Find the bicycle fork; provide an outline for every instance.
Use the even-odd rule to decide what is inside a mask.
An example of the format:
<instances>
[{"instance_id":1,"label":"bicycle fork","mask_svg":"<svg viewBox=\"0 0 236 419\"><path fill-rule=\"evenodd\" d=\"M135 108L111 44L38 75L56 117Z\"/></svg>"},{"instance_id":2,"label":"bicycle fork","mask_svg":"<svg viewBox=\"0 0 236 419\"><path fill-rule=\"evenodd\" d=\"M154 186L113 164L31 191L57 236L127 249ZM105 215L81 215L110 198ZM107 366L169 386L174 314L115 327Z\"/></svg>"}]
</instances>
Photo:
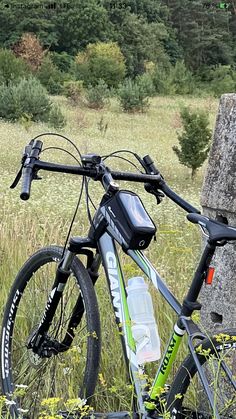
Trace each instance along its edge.
<instances>
[{"instance_id":1,"label":"bicycle fork","mask_svg":"<svg viewBox=\"0 0 236 419\"><path fill-rule=\"evenodd\" d=\"M75 315L79 310L80 314L80 318L76 318L76 325L79 323L84 311L83 301L81 295L79 296L73 311L71 320L63 342L59 342L55 339L49 337L47 333L51 325L58 306L60 302L68 279L71 273L70 267L71 267L75 254L67 250L66 255L57 268L55 280L46 304L44 312L40 322L36 329L31 334L27 343L27 348L32 350L35 353L42 358L48 358L54 354L65 351L69 348L74 336L71 324Z\"/></svg>"}]
</instances>

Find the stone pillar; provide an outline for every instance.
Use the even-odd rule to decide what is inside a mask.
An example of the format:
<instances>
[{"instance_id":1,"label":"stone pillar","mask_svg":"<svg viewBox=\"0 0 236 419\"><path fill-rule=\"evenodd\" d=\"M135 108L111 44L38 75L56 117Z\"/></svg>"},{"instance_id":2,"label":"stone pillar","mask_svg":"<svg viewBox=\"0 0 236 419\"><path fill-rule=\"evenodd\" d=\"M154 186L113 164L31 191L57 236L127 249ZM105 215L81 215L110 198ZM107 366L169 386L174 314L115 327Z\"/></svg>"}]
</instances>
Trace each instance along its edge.
<instances>
[{"instance_id":1,"label":"stone pillar","mask_svg":"<svg viewBox=\"0 0 236 419\"><path fill-rule=\"evenodd\" d=\"M229 224L236 227L236 94L224 94L220 100L219 109L215 127L212 146L210 152L208 165L202 191L201 202L204 214L212 218L225 217ZM211 332L216 332L223 328L236 327L236 244L233 242L217 249L213 262L216 269L212 286L204 286L200 298L202 304L201 319L204 327Z\"/></svg>"}]
</instances>

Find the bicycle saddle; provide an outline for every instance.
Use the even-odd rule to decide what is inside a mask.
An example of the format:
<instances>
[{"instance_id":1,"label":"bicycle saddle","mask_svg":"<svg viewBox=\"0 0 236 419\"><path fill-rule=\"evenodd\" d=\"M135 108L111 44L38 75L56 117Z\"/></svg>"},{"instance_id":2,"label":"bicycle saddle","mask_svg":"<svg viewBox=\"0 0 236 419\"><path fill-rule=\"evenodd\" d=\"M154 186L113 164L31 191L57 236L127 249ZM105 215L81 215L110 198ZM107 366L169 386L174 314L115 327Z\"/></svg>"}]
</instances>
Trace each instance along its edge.
<instances>
[{"instance_id":1,"label":"bicycle saddle","mask_svg":"<svg viewBox=\"0 0 236 419\"><path fill-rule=\"evenodd\" d=\"M187 219L191 222L195 224L198 224L203 227L207 230L209 234L209 238L211 241L232 240L236 240L236 228L227 225L215 220L209 218L200 214L192 213L191 213L187 215Z\"/></svg>"}]
</instances>

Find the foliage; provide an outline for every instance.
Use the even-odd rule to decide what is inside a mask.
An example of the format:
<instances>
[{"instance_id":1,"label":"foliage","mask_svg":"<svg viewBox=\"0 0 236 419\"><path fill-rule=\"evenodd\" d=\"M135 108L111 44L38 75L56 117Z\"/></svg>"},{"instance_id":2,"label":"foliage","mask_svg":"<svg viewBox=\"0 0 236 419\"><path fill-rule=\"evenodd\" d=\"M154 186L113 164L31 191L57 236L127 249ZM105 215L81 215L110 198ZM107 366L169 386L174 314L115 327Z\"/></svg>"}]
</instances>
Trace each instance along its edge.
<instances>
[{"instance_id":1,"label":"foliage","mask_svg":"<svg viewBox=\"0 0 236 419\"><path fill-rule=\"evenodd\" d=\"M211 67L219 65L235 65L236 53L236 15L232 6L226 10L218 8L216 2L210 2L212 7L204 7L209 0L125 0L121 2L116 0L58 0L43 7L38 7L40 1L34 0L21 0L19 8L19 0L10 0L5 8L5 2L0 2L0 47L11 48L20 41L21 37L26 31L35 35L40 42L43 48L54 52L53 62L63 72L68 72L70 67L70 57L85 50L88 44L117 42L120 47L125 58L126 66L126 75L133 78L143 73L145 60L152 61L159 66L169 61L173 66L178 61L184 60L186 67L194 73L198 72L204 66Z\"/></svg>"},{"instance_id":2,"label":"foliage","mask_svg":"<svg viewBox=\"0 0 236 419\"><path fill-rule=\"evenodd\" d=\"M184 61L189 69L196 71L203 65L211 66L219 63L224 64L228 64L232 63L234 51L234 45L235 29L233 29L235 24L235 16L233 11L229 11L217 9L217 5L204 9L202 0L163 0L168 6L170 12L169 17L173 28L175 32L178 43L182 49ZM232 19L232 27L230 24ZM231 28L232 32L228 29Z\"/></svg>"},{"instance_id":3,"label":"foliage","mask_svg":"<svg viewBox=\"0 0 236 419\"><path fill-rule=\"evenodd\" d=\"M154 96L156 92L155 91L155 87L152 78L151 74L150 74L146 72L141 75L136 77L136 81L141 89L149 96Z\"/></svg>"},{"instance_id":4,"label":"foliage","mask_svg":"<svg viewBox=\"0 0 236 419\"><path fill-rule=\"evenodd\" d=\"M2 85L0 87L0 117L6 120L15 121L25 117L33 121L47 121L51 107L51 103L44 88L37 79L31 77L28 79L21 79L18 84Z\"/></svg>"},{"instance_id":5,"label":"foliage","mask_svg":"<svg viewBox=\"0 0 236 419\"><path fill-rule=\"evenodd\" d=\"M24 33L21 38L19 42L14 46L14 51L16 55L17 56L22 58L27 64L32 71L34 71L38 69L42 63L44 56L46 52L43 48L39 40L34 34L28 33Z\"/></svg>"},{"instance_id":6,"label":"foliage","mask_svg":"<svg viewBox=\"0 0 236 419\"><path fill-rule=\"evenodd\" d=\"M195 81L193 75L190 70L187 69L183 61L177 61L174 66L166 66L165 68L157 66L156 70L153 75L153 82L155 86L157 94L192 94L195 88Z\"/></svg>"},{"instance_id":7,"label":"foliage","mask_svg":"<svg viewBox=\"0 0 236 419\"><path fill-rule=\"evenodd\" d=\"M61 110L58 105L53 105L50 110L48 120L48 125L54 128L58 129L62 129L66 124L66 119L64 115L62 114Z\"/></svg>"},{"instance_id":8,"label":"foliage","mask_svg":"<svg viewBox=\"0 0 236 419\"><path fill-rule=\"evenodd\" d=\"M63 84L65 80L66 76L60 71L52 61L49 55L47 55L43 60L43 61L39 69L36 74L37 77L43 86L46 87L47 91L52 95L61 93L63 89Z\"/></svg>"},{"instance_id":9,"label":"foliage","mask_svg":"<svg viewBox=\"0 0 236 419\"><path fill-rule=\"evenodd\" d=\"M173 149L179 159L180 163L192 169L192 177L193 179L198 168L202 166L207 157L210 148L211 132L208 126L208 117L204 111L198 111L192 112L187 108L183 108L181 112L181 117L183 124L183 130L182 134L178 134L180 149L176 146L173 146Z\"/></svg>"},{"instance_id":10,"label":"foliage","mask_svg":"<svg viewBox=\"0 0 236 419\"><path fill-rule=\"evenodd\" d=\"M84 89L83 88L83 82L82 80L78 80L76 81L68 81L64 82L64 86L63 91L64 95L69 98L72 104L78 104Z\"/></svg>"},{"instance_id":11,"label":"foliage","mask_svg":"<svg viewBox=\"0 0 236 419\"><path fill-rule=\"evenodd\" d=\"M235 92L236 88L236 71L235 71L229 66L223 66L221 65L213 69L209 72L210 90L212 91L215 96L219 96L222 94L227 93L231 93Z\"/></svg>"},{"instance_id":12,"label":"foliage","mask_svg":"<svg viewBox=\"0 0 236 419\"><path fill-rule=\"evenodd\" d=\"M100 109L104 107L107 102L107 99L109 95L109 91L107 85L101 78L96 86L89 85L87 89L86 94L87 106L94 109Z\"/></svg>"},{"instance_id":13,"label":"foliage","mask_svg":"<svg viewBox=\"0 0 236 419\"><path fill-rule=\"evenodd\" d=\"M100 42L95 44L89 44L84 52L77 53L76 60L77 67L76 69L78 78L83 79L86 84L96 85L99 79L104 80L108 87L117 87L120 82L124 79L125 73L125 62L124 57L117 43L111 42L105 43Z\"/></svg>"},{"instance_id":14,"label":"foliage","mask_svg":"<svg viewBox=\"0 0 236 419\"><path fill-rule=\"evenodd\" d=\"M171 67L169 66L163 68L162 66L157 65L155 70L153 73L152 78L156 93L161 95L165 95L174 94L174 88L170 74L171 70Z\"/></svg>"},{"instance_id":15,"label":"foliage","mask_svg":"<svg viewBox=\"0 0 236 419\"><path fill-rule=\"evenodd\" d=\"M0 83L4 83L8 84L12 82L16 82L21 78L26 76L29 71L28 67L27 66L22 59L18 58L16 58L12 51L11 51L4 49L0 51Z\"/></svg>"},{"instance_id":16,"label":"foliage","mask_svg":"<svg viewBox=\"0 0 236 419\"><path fill-rule=\"evenodd\" d=\"M127 112L140 112L138 111L145 112L149 105L147 86L143 81L143 79L137 79L135 80L127 79L124 84L120 86L118 91L118 95L122 109Z\"/></svg>"},{"instance_id":17,"label":"foliage","mask_svg":"<svg viewBox=\"0 0 236 419\"><path fill-rule=\"evenodd\" d=\"M53 51L55 52L51 52L50 57L54 65L61 71L65 73L69 73L73 64L73 57L69 54L67 52L63 51L60 53Z\"/></svg>"},{"instance_id":18,"label":"foliage","mask_svg":"<svg viewBox=\"0 0 236 419\"><path fill-rule=\"evenodd\" d=\"M168 33L167 28L164 23L166 19L166 11L163 13L162 5L159 0L155 1L122 1L122 4L116 1L104 0L104 4L108 11L110 19L113 25L116 38L126 59L127 75L132 78L143 73L145 66L145 61L161 62L168 60L167 56L164 49L164 40L168 38Z\"/></svg>"},{"instance_id":19,"label":"foliage","mask_svg":"<svg viewBox=\"0 0 236 419\"><path fill-rule=\"evenodd\" d=\"M190 70L187 69L183 61L177 61L175 65L172 69L170 73L171 83L173 87L174 92L177 94L189 94L193 93L194 89L194 86L195 82L192 74Z\"/></svg>"}]
</instances>

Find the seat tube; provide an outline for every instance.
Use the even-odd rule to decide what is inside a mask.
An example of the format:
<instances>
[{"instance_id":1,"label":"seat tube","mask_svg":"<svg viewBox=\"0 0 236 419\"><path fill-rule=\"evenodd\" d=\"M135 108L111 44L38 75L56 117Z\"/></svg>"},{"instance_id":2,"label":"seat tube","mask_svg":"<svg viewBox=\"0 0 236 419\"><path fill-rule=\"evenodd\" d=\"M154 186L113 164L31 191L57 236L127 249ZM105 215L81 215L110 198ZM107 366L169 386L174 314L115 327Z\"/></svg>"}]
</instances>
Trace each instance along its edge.
<instances>
[{"instance_id":1,"label":"seat tube","mask_svg":"<svg viewBox=\"0 0 236 419\"><path fill-rule=\"evenodd\" d=\"M203 283L205 279L207 270L209 266L213 256L216 248L216 244L208 242L207 243L203 252L197 269L194 276L190 287L187 295L184 300L182 309L180 314L187 317L191 316L194 310L201 308L201 305L197 303L197 299L201 290Z\"/></svg>"}]
</instances>

